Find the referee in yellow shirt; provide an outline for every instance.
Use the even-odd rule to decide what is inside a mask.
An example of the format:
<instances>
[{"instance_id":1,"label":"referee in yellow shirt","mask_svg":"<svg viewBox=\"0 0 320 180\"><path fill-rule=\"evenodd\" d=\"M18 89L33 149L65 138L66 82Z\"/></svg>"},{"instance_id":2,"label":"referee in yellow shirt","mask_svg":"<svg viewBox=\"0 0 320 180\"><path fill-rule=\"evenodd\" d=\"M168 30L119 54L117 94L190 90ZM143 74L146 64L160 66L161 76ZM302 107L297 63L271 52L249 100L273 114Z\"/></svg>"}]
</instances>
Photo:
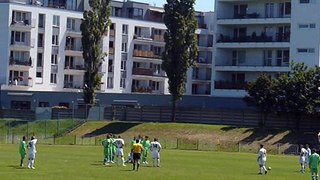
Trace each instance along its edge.
<instances>
[{"instance_id":1,"label":"referee in yellow shirt","mask_svg":"<svg viewBox=\"0 0 320 180\"><path fill-rule=\"evenodd\" d=\"M138 171L140 165L141 153L144 149L142 145L142 144L139 143L139 138L138 140L137 138L136 143L134 143L132 147L133 157L133 170L135 170L135 166L137 163L137 168L136 170Z\"/></svg>"}]
</instances>

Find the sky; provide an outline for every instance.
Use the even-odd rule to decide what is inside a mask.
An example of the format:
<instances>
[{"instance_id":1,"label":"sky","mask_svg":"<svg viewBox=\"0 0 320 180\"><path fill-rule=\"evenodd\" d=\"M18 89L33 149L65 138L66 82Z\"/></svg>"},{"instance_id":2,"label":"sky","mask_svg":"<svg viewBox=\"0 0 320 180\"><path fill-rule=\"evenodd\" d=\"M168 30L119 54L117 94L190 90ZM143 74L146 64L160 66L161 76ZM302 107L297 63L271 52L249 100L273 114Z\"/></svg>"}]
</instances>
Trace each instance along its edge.
<instances>
[{"instance_id":1,"label":"sky","mask_svg":"<svg viewBox=\"0 0 320 180\"><path fill-rule=\"evenodd\" d=\"M214 11L214 0L196 0L195 10L198 11L208 12L209 11ZM163 3L164 5L166 2L166 0L130 0L132 1L148 3L148 4L153 5L155 4L157 7L163 7Z\"/></svg>"}]
</instances>

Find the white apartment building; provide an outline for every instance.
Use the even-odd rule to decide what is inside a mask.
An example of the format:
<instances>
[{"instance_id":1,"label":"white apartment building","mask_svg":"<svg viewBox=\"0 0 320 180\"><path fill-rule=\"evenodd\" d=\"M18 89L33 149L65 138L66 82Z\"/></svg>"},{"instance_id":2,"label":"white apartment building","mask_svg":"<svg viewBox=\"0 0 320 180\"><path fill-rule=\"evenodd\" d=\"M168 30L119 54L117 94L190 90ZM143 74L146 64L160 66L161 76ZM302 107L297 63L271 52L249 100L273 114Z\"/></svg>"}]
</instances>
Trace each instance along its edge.
<instances>
[{"instance_id":1,"label":"white apartment building","mask_svg":"<svg viewBox=\"0 0 320 180\"><path fill-rule=\"evenodd\" d=\"M320 9L320 0L215 0L215 12L216 16L215 23L213 74L212 78L214 82L213 85L211 95L223 97L243 97L245 94L244 88L247 82L255 80L260 73L266 73L272 77L277 77L279 74L288 72L290 69L289 65L290 61L303 62L310 66L320 66L319 52L320 48L320 33L319 29Z\"/></svg>"},{"instance_id":2,"label":"white apartment building","mask_svg":"<svg viewBox=\"0 0 320 180\"><path fill-rule=\"evenodd\" d=\"M84 85L83 79L84 73L84 61L82 57L81 32L80 27L83 10L89 8L87 0L70 0L66 1L56 0L31 1L27 0L0 0L0 27L1 31L0 42L0 82L2 89L28 91L62 91L81 92ZM168 79L165 72L161 68L161 55L165 45L163 37L166 27L162 21L164 9L147 5L149 4L127 1L113 1L111 5L112 11L110 30L103 40L103 50L107 55L101 67L102 83L99 92L112 93L139 93L168 94ZM210 95L213 86L212 79L213 39L214 16L213 12L203 13L197 12L196 17L199 23L199 27L197 31L199 42L199 58L194 68L189 70L186 92L189 95Z\"/></svg>"}]
</instances>

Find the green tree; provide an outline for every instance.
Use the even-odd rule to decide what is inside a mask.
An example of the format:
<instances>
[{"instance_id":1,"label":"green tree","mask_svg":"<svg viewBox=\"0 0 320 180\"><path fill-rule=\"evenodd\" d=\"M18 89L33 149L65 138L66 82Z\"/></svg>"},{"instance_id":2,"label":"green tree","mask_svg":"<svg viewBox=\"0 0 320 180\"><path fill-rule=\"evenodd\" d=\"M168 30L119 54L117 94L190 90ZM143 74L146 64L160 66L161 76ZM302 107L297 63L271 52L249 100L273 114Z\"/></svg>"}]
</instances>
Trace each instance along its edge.
<instances>
[{"instance_id":1,"label":"green tree","mask_svg":"<svg viewBox=\"0 0 320 180\"><path fill-rule=\"evenodd\" d=\"M84 86L83 90L84 94L84 100L86 104L95 104L96 101L95 96L96 96L95 91L101 84L101 76L99 73L99 69L101 66L103 59L105 55L102 51L102 38L106 33L111 22L109 18L110 16L110 4L111 0L89 0L90 10L84 11L83 16L82 22L80 27L82 34L82 40L83 56L85 64L85 70L86 70L84 78Z\"/></svg>"},{"instance_id":2,"label":"green tree","mask_svg":"<svg viewBox=\"0 0 320 180\"><path fill-rule=\"evenodd\" d=\"M262 74L254 81L249 83L247 87L246 88L247 94L249 95L244 98L248 105L254 105L258 107L261 113L262 117L259 124L260 127L264 127L266 121L269 113L273 111L276 100L274 97L275 92L274 91L275 87L274 86L274 81L269 78L267 74Z\"/></svg>"},{"instance_id":3,"label":"green tree","mask_svg":"<svg viewBox=\"0 0 320 180\"><path fill-rule=\"evenodd\" d=\"M276 94L275 96L277 100L276 104L278 108L281 112L289 113L294 115L296 122L296 127L299 131L301 119L303 115L312 114L315 112L316 100L314 92L315 87L313 83L313 79L316 72L316 68L310 68L303 63L292 63L291 68L291 72L288 74L284 74L277 78L275 82L276 82Z\"/></svg>"},{"instance_id":4,"label":"green tree","mask_svg":"<svg viewBox=\"0 0 320 180\"><path fill-rule=\"evenodd\" d=\"M198 55L197 38L195 32L197 28L197 21L195 18L195 13L194 8L195 0L167 0L167 2L164 6L164 22L167 28L164 38L166 43L164 52L162 56L163 61L162 64L162 68L166 73L168 77L169 88L172 98L172 115L171 119L174 123L176 116L176 104L182 97L185 91L185 85L187 77L187 71L194 63Z\"/></svg>"}]
</instances>

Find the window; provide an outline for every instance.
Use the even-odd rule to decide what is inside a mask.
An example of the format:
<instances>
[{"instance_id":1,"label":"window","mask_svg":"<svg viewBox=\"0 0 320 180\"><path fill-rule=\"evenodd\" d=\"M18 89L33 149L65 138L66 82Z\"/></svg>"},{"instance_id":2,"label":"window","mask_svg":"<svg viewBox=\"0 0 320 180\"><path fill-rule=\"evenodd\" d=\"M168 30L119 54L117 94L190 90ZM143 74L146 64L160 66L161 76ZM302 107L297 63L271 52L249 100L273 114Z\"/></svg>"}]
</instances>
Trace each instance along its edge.
<instances>
[{"instance_id":1,"label":"window","mask_svg":"<svg viewBox=\"0 0 320 180\"><path fill-rule=\"evenodd\" d=\"M59 27L60 25L60 16L56 15L53 15L53 26L55 26Z\"/></svg>"},{"instance_id":2,"label":"window","mask_svg":"<svg viewBox=\"0 0 320 180\"><path fill-rule=\"evenodd\" d=\"M45 26L45 15L43 14L39 14L39 18L38 25L39 28L44 28Z\"/></svg>"},{"instance_id":3,"label":"window","mask_svg":"<svg viewBox=\"0 0 320 180\"><path fill-rule=\"evenodd\" d=\"M118 7L112 7L112 16L121 17L122 15L122 8Z\"/></svg>"},{"instance_id":4,"label":"window","mask_svg":"<svg viewBox=\"0 0 320 180\"><path fill-rule=\"evenodd\" d=\"M38 53L37 56L37 67L43 67L43 54L42 53Z\"/></svg>"},{"instance_id":5,"label":"window","mask_svg":"<svg viewBox=\"0 0 320 180\"><path fill-rule=\"evenodd\" d=\"M121 88L125 88L126 86L126 78L120 78L120 86Z\"/></svg>"},{"instance_id":6,"label":"window","mask_svg":"<svg viewBox=\"0 0 320 180\"><path fill-rule=\"evenodd\" d=\"M263 51L264 59L264 66L272 66L272 59L273 55L272 54L272 50L265 50Z\"/></svg>"},{"instance_id":7,"label":"window","mask_svg":"<svg viewBox=\"0 0 320 180\"><path fill-rule=\"evenodd\" d=\"M273 18L274 16L274 12L275 6L274 8L274 3L266 3L265 6L265 17L268 18Z\"/></svg>"},{"instance_id":8,"label":"window","mask_svg":"<svg viewBox=\"0 0 320 180\"><path fill-rule=\"evenodd\" d=\"M67 29L70 30L74 31L75 29L75 19L67 18Z\"/></svg>"},{"instance_id":9,"label":"window","mask_svg":"<svg viewBox=\"0 0 320 180\"><path fill-rule=\"evenodd\" d=\"M125 60L121 60L121 70L124 70L125 72L126 68L126 61Z\"/></svg>"},{"instance_id":10,"label":"window","mask_svg":"<svg viewBox=\"0 0 320 180\"><path fill-rule=\"evenodd\" d=\"M11 109L23 109L30 110L31 108L31 102L29 101L11 101Z\"/></svg>"},{"instance_id":11,"label":"window","mask_svg":"<svg viewBox=\"0 0 320 180\"><path fill-rule=\"evenodd\" d=\"M310 3L310 0L300 0L300 4L306 4Z\"/></svg>"},{"instance_id":12,"label":"window","mask_svg":"<svg viewBox=\"0 0 320 180\"><path fill-rule=\"evenodd\" d=\"M287 2L283 3L279 3L279 13L280 17L284 17L292 15L291 14L291 2Z\"/></svg>"},{"instance_id":13,"label":"window","mask_svg":"<svg viewBox=\"0 0 320 180\"><path fill-rule=\"evenodd\" d=\"M43 47L44 43L43 44L44 38L43 39L44 35L45 34L40 33L38 35L38 47Z\"/></svg>"},{"instance_id":14,"label":"window","mask_svg":"<svg viewBox=\"0 0 320 180\"><path fill-rule=\"evenodd\" d=\"M316 24L314 23L310 23L312 24L298 24L299 29L305 29L309 28L313 29L316 28Z\"/></svg>"},{"instance_id":15,"label":"window","mask_svg":"<svg viewBox=\"0 0 320 180\"><path fill-rule=\"evenodd\" d=\"M42 78L42 72L36 72L36 77L38 78Z\"/></svg>"},{"instance_id":16,"label":"window","mask_svg":"<svg viewBox=\"0 0 320 180\"><path fill-rule=\"evenodd\" d=\"M108 77L107 80L107 87L108 89L112 89L113 87L113 77Z\"/></svg>"},{"instance_id":17,"label":"window","mask_svg":"<svg viewBox=\"0 0 320 180\"><path fill-rule=\"evenodd\" d=\"M233 51L232 54L232 64L233 66L237 66L238 64L245 63L246 59L246 51Z\"/></svg>"},{"instance_id":18,"label":"window","mask_svg":"<svg viewBox=\"0 0 320 180\"><path fill-rule=\"evenodd\" d=\"M283 66L288 67L289 65L289 50L277 50L277 66Z\"/></svg>"},{"instance_id":19,"label":"window","mask_svg":"<svg viewBox=\"0 0 320 180\"><path fill-rule=\"evenodd\" d=\"M141 18L142 18L143 14L143 9L139 8L134 8L133 11L133 17L136 18L134 17Z\"/></svg>"},{"instance_id":20,"label":"window","mask_svg":"<svg viewBox=\"0 0 320 180\"><path fill-rule=\"evenodd\" d=\"M122 27L122 34L127 35L128 33L128 25L127 24L123 24Z\"/></svg>"},{"instance_id":21,"label":"window","mask_svg":"<svg viewBox=\"0 0 320 180\"><path fill-rule=\"evenodd\" d=\"M11 38L12 42L16 42L20 43L18 42L22 43L26 41L26 34L25 32L13 31L12 30Z\"/></svg>"},{"instance_id":22,"label":"window","mask_svg":"<svg viewBox=\"0 0 320 180\"><path fill-rule=\"evenodd\" d=\"M298 48L297 51L297 53L315 53L315 49L313 48Z\"/></svg>"},{"instance_id":23,"label":"window","mask_svg":"<svg viewBox=\"0 0 320 180\"><path fill-rule=\"evenodd\" d=\"M58 64L57 61L57 54L52 54L51 57L51 64L55 65Z\"/></svg>"},{"instance_id":24,"label":"window","mask_svg":"<svg viewBox=\"0 0 320 180\"><path fill-rule=\"evenodd\" d=\"M54 45L58 46L59 44L59 36L57 35L52 35L52 45Z\"/></svg>"},{"instance_id":25,"label":"window","mask_svg":"<svg viewBox=\"0 0 320 180\"><path fill-rule=\"evenodd\" d=\"M108 72L113 72L113 61L114 60L110 59L108 61Z\"/></svg>"},{"instance_id":26,"label":"window","mask_svg":"<svg viewBox=\"0 0 320 180\"><path fill-rule=\"evenodd\" d=\"M39 107L49 107L49 102L39 102Z\"/></svg>"},{"instance_id":27,"label":"window","mask_svg":"<svg viewBox=\"0 0 320 180\"><path fill-rule=\"evenodd\" d=\"M151 89L157 91L159 90L160 86L160 82L152 81L150 81L149 84L151 85Z\"/></svg>"},{"instance_id":28,"label":"window","mask_svg":"<svg viewBox=\"0 0 320 180\"><path fill-rule=\"evenodd\" d=\"M301 29L309 28L309 24L300 24L297 26Z\"/></svg>"},{"instance_id":29,"label":"window","mask_svg":"<svg viewBox=\"0 0 320 180\"><path fill-rule=\"evenodd\" d=\"M51 73L50 78L50 83L55 84L57 83L57 74L55 74Z\"/></svg>"},{"instance_id":30,"label":"window","mask_svg":"<svg viewBox=\"0 0 320 180\"><path fill-rule=\"evenodd\" d=\"M123 52L127 52L127 43L126 42L122 42L122 47L121 51Z\"/></svg>"}]
</instances>

